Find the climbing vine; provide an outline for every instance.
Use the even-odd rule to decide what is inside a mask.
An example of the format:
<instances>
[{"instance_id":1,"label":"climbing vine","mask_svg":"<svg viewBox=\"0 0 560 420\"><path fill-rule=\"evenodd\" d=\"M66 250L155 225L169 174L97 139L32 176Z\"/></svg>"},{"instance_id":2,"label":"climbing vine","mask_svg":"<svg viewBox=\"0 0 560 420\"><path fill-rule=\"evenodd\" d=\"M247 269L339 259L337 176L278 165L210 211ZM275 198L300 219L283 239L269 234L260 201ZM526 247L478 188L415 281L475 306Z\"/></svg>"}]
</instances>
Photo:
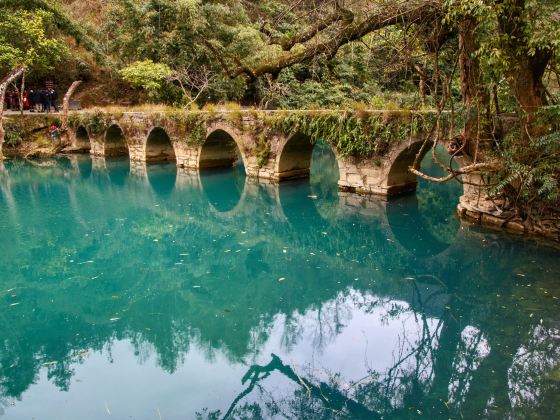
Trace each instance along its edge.
<instances>
[{"instance_id":1,"label":"climbing vine","mask_svg":"<svg viewBox=\"0 0 560 420\"><path fill-rule=\"evenodd\" d=\"M387 152L391 144L405 141L411 137L423 133L430 132L435 122L435 115L427 113L395 112L387 113L369 113L365 112L351 113L347 112L297 113L283 113L269 117L273 127L287 134L293 134L299 132L308 136L315 142L322 140L333 146L344 156L352 155L368 157L375 155L381 155Z\"/></svg>"},{"instance_id":2,"label":"climbing vine","mask_svg":"<svg viewBox=\"0 0 560 420\"><path fill-rule=\"evenodd\" d=\"M74 130L81 126L87 129L88 132L93 135L98 135L104 133L107 129L111 120L111 115L105 113L100 109L93 109L93 110L82 112L75 112L69 115L68 124Z\"/></svg>"},{"instance_id":3,"label":"climbing vine","mask_svg":"<svg viewBox=\"0 0 560 420\"><path fill-rule=\"evenodd\" d=\"M257 164L259 169L264 167L269 158L271 150L271 144L267 137L268 137L264 131L259 137L256 146L255 153L257 160Z\"/></svg>"},{"instance_id":4,"label":"climbing vine","mask_svg":"<svg viewBox=\"0 0 560 420\"><path fill-rule=\"evenodd\" d=\"M180 133L186 140L188 145L202 145L206 138L206 125L209 118L207 114L198 112L192 113L184 111L169 112L167 116L174 125L178 133Z\"/></svg>"}]
</instances>

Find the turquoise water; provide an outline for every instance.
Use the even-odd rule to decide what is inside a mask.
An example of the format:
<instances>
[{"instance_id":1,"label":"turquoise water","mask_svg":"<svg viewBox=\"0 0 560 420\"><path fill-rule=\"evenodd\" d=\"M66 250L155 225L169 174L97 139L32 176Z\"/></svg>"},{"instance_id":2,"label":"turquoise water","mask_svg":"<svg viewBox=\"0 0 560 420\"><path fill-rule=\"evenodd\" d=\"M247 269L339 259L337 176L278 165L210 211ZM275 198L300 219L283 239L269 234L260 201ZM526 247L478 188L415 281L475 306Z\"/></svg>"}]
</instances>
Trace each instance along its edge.
<instances>
[{"instance_id":1,"label":"turquoise water","mask_svg":"<svg viewBox=\"0 0 560 420\"><path fill-rule=\"evenodd\" d=\"M233 170L189 173L168 165L130 168L128 160L91 160L88 156L30 163L6 161L0 180L0 419L42 419L341 418L558 418L560 411L560 252L540 245L461 225L453 213L461 186L420 183L418 194L392 201L337 194L335 165L328 149L316 148L311 179L279 186L246 179L240 166Z\"/></svg>"}]
</instances>

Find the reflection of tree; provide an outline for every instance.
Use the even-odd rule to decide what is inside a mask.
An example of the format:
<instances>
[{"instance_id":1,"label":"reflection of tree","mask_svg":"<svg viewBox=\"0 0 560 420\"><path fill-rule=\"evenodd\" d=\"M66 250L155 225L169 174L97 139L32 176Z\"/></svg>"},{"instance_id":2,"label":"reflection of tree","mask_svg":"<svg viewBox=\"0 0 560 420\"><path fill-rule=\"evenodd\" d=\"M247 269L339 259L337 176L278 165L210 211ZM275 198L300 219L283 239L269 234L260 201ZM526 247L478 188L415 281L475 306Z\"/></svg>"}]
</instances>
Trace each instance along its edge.
<instances>
[{"instance_id":1,"label":"reflection of tree","mask_svg":"<svg viewBox=\"0 0 560 420\"><path fill-rule=\"evenodd\" d=\"M0 314L0 395L19 398L43 370L60 389L66 390L83 350L109 351L114 340L130 340L141 363L156 354L158 367L173 374L193 348L202 351L210 362L219 354L235 364L255 361L275 333L272 326L281 324L282 350L288 353L304 340L310 343L317 355L327 350L351 321L355 311L379 314L386 323L407 321L394 350L394 364L381 371L364 368L363 378L346 379L340 371L316 373L315 369L290 367L278 360L252 370L244 380L249 392L236 401L233 418L278 411L287 417L356 416L360 409L389 416L410 417L419 411L437 417L456 417L463 413L495 413L498 417L521 413L554 413L558 386L558 331L554 329L558 305L535 292L554 288L554 258L542 256L542 262L549 262L552 272L541 276L535 265L524 266L529 257L541 260L518 243L481 241L481 237L465 235L446 254L446 258L420 261L386 239L385 227L373 213L364 217L350 212L329 226L307 218L305 235L279 218L277 204L263 188L251 196L249 204L240 203L239 212L226 219L208 212L208 200L194 190L177 194L171 193L163 205L142 187L131 182L114 189L106 177L90 182L63 179L69 169L20 167L21 177L15 176L9 183L21 213L33 220L42 213L35 235L12 230L9 236L21 244L0 254L0 265L3 269L0 290L15 288L22 304ZM278 396L267 388L267 378L279 374L289 383L294 395ZM541 280L532 287L517 286L511 279L514 268ZM113 269L102 276L94 269L69 263L90 260ZM42 203L53 198L62 214L43 214ZM9 294L0 294L0 302L6 307L12 303ZM258 236L241 235L240 231L249 231L259 225ZM183 265L175 266L182 252L188 253ZM57 231L43 229L44 225L57 225ZM287 279L280 283L278 272ZM206 242L198 238L217 238Z\"/></svg>"},{"instance_id":2,"label":"reflection of tree","mask_svg":"<svg viewBox=\"0 0 560 420\"><path fill-rule=\"evenodd\" d=\"M396 306L379 300L364 302L367 311L372 311L372 305L383 305L389 317L396 319L413 316L419 329L418 338L412 342L407 338L410 328L405 328L397 349L393 365L384 372L369 371L363 378L348 382L338 373L323 372L323 380L313 374L318 370L308 365L305 377L273 355L270 364L263 366L253 365L242 379L247 388L234 399L224 418L246 418L246 410L257 411L267 417L280 413L287 418L375 418L381 416L396 418L427 416L442 418L494 416L498 418L528 416L538 408L539 416L546 414L556 417L557 411L558 369L560 332L556 329L548 329L541 326L532 327L532 332L527 335L526 324L509 328L499 325L499 316L485 323L487 331L463 323L464 318L473 320L480 304L465 304L451 294L444 311L437 321L427 316L430 300L442 292L438 291L423 298L419 293L420 285L413 284L414 299L425 310L415 311L405 305ZM267 390L266 381L274 372L278 372L297 386L292 395L283 397Z\"/></svg>"},{"instance_id":3,"label":"reflection of tree","mask_svg":"<svg viewBox=\"0 0 560 420\"><path fill-rule=\"evenodd\" d=\"M272 359L270 363L265 366L253 365L242 379L243 385L249 381L247 388L236 397L225 414L224 419L230 418L234 415L238 403L252 392L259 382L267 378L276 370L301 388L296 394L303 396L300 391L304 390L304 394L310 399L315 399L320 401L323 405L324 409L338 414L344 411L354 416L373 419L380 417L377 413L373 412L366 407L359 403L350 399L330 384L322 382L316 385L312 381L302 377L294 371L292 367L284 364L278 356L271 354ZM298 405L301 411L296 414L304 416L299 418L315 418L317 413L313 404ZM277 402L275 406L280 406Z\"/></svg>"}]
</instances>

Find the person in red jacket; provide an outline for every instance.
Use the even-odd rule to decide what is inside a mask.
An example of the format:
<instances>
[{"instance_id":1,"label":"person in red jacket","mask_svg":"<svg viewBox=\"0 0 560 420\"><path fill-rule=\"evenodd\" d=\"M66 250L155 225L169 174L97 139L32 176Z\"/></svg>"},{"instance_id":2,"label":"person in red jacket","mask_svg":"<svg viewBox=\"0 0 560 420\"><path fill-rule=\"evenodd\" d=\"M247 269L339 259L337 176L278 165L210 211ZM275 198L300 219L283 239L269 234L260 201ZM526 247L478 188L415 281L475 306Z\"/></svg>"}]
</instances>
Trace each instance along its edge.
<instances>
[{"instance_id":1,"label":"person in red jacket","mask_svg":"<svg viewBox=\"0 0 560 420\"><path fill-rule=\"evenodd\" d=\"M49 131L50 135L53 140L54 143L57 143L59 140L59 129L54 123L50 126Z\"/></svg>"}]
</instances>

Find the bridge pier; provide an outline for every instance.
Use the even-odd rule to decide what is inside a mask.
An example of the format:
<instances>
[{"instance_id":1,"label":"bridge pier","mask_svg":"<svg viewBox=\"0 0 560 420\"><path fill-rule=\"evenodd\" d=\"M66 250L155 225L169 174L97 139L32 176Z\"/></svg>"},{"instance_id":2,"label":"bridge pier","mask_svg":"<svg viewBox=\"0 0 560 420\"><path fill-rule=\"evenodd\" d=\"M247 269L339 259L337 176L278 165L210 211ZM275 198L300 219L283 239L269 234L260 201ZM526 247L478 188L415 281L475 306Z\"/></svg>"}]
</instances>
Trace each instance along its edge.
<instances>
[{"instance_id":1,"label":"bridge pier","mask_svg":"<svg viewBox=\"0 0 560 420\"><path fill-rule=\"evenodd\" d=\"M409 168L413 165L415 159L424 141L424 138L417 138L396 145L385 155L367 159L352 157L343 157L339 159L339 166L340 176L339 187L342 191L385 196L393 196L405 194L416 191L417 185L417 180L415 175L409 172Z\"/></svg>"}]
</instances>

